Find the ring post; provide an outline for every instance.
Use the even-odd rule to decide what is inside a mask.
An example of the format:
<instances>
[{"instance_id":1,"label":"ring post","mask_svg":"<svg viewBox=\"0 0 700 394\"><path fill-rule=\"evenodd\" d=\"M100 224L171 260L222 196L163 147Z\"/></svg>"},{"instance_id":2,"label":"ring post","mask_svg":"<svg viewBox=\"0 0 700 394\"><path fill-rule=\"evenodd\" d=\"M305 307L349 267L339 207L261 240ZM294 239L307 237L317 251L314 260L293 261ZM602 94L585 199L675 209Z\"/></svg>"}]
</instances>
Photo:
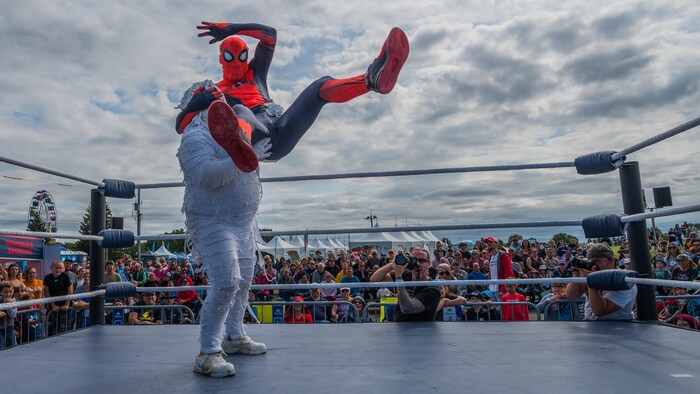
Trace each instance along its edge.
<instances>
[{"instance_id":1,"label":"ring post","mask_svg":"<svg viewBox=\"0 0 700 394\"><path fill-rule=\"evenodd\" d=\"M632 269L638 272L640 278L653 278L647 232L646 220L635 222L630 222L626 232L629 245ZM624 213L630 215L644 212L644 199L638 161L624 163L619 169L621 189ZM639 284L637 298L637 319L645 321L658 321L658 316L656 310L656 300L653 286Z\"/></svg>"},{"instance_id":2,"label":"ring post","mask_svg":"<svg viewBox=\"0 0 700 394\"><path fill-rule=\"evenodd\" d=\"M91 235L96 235L106 227L106 199L100 189L91 189L90 232ZM103 284L105 269L105 250L100 247L96 241L90 241L89 247L90 255L90 280L91 282L90 291L96 291L99 286ZM105 325L105 317L104 310L105 296L95 296L91 299L89 307L90 315L90 325Z\"/></svg>"}]
</instances>

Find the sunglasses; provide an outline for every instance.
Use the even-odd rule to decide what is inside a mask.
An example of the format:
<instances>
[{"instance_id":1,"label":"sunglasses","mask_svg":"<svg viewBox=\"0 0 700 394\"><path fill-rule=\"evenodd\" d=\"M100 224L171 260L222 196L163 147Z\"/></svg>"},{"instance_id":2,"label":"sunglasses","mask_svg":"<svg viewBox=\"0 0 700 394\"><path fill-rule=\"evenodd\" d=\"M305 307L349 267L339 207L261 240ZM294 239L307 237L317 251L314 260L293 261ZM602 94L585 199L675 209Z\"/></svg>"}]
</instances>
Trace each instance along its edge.
<instances>
[{"instance_id":1,"label":"sunglasses","mask_svg":"<svg viewBox=\"0 0 700 394\"><path fill-rule=\"evenodd\" d=\"M425 263L429 263L431 261L427 259L419 258L421 259L416 259L417 262L425 264Z\"/></svg>"},{"instance_id":2,"label":"sunglasses","mask_svg":"<svg viewBox=\"0 0 700 394\"><path fill-rule=\"evenodd\" d=\"M341 290L341 292L349 292L349 290L348 289L345 289Z\"/></svg>"},{"instance_id":3,"label":"sunglasses","mask_svg":"<svg viewBox=\"0 0 700 394\"><path fill-rule=\"evenodd\" d=\"M445 271L441 271L440 273L439 271L439 275L449 276L450 274L450 273Z\"/></svg>"}]
</instances>

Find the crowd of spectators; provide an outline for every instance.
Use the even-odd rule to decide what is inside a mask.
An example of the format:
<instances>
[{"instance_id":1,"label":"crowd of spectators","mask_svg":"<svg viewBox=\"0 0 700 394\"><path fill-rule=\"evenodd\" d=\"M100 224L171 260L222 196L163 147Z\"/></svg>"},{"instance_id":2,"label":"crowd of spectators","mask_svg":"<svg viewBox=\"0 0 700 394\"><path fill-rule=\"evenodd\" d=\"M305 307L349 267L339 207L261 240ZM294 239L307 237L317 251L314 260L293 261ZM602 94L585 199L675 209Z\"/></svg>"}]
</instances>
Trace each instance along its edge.
<instances>
[{"instance_id":1,"label":"crowd of spectators","mask_svg":"<svg viewBox=\"0 0 700 394\"><path fill-rule=\"evenodd\" d=\"M298 261L265 255L262 266L257 265L253 284L311 284L306 290L254 290L249 295L250 301L293 301L301 304L289 308L284 320L288 322L343 322L362 321L367 315L364 310L369 302L381 302L382 298L396 296L396 288L344 287L348 284L369 282L372 272L394 260L396 251L389 249L385 255L373 250L366 254L356 251L326 252L316 251ZM126 255L121 259L106 262L104 282L131 282L140 287L153 288L153 292L144 292L138 297L108 300L114 306L123 306L124 310L110 308L108 319L116 324L191 323L192 319L180 309L174 308L166 314L146 307L155 305L185 306L197 314L206 296L206 290L165 292L158 288L208 284L208 278L199 265L186 261L167 261L163 258L143 262ZM440 289L442 298L436 320L455 320L455 313L445 316L443 308L456 306L456 320L529 320L528 308L521 305L496 307L488 305L495 298L486 286L452 286L450 280L484 280L490 278L489 262L490 254L484 242L478 240L472 244L462 242L453 247L437 241L431 257L430 278L447 282ZM17 264L0 268L2 291L0 303L76 293L88 293L90 285L89 269L71 261L55 261L51 266L51 273L38 280L36 269L31 267L22 272ZM545 242L515 238L510 243L499 240L498 248L511 257L514 278L564 278L576 276L571 262L576 258L585 258L586 244L573 241L568 243L551 241ZM40 335L39 331L48 315L48 335L64 332L69 326L80 327L87 324L88 299L34 305L19 311L0 311L0 329L3 335L2 347L28 341ZM649 237L655 278L683 281L699 281L700 240L697 229L684 223L669 229L668 233ZM578 308L575 304L563 302L566 298L565 287L559 285L540 284L534 285L507 286L502 301L526 301L537 305L547 319L572 320L577 318ZM658 301L659 319L677 325L695 329L700 326L700 299L671 298ZM598 240L609 244L616 252L615 263L622 270L630 267L629 245L624 237ZM657 287L657 295L678 297L690 294L687 289ZM335 283L333 288L314 288L312 283ZM338 301L331 304L307 304L313 301ZM391 308L386 307L386 319L391 320Z\"/></svg>"}]
</instances>

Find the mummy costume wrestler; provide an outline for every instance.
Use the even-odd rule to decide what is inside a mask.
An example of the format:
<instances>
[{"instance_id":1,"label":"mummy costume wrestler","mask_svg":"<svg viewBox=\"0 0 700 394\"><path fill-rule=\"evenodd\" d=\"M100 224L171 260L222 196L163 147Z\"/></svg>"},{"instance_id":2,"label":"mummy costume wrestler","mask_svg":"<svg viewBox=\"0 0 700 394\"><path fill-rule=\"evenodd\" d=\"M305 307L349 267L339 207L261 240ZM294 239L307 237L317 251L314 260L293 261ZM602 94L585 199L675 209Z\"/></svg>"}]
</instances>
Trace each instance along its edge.
<instances>
[{"instance_id":1,"label":"mummy costume wrestler","mask_svg":"<svg viewBox=\"0 0 700 394\"><path fill-rule=\"evenodd\" d=\"M287 155L311 126L324 105L330 102L346 102L371 90L384 94L389 93L395 85L400 71L408 55L409 47L405 33L399 28L392 29L379 55L370 65L365 74L345 79L321 78L307 87L286 112L269 98L266 79L276 42L276 29L256 24L233 24L202 22L198 29L207 31L198 35L214 37L209 44L220 41L219 58L223 71L223 79L216 83L207 81L193 85L185 94L179 106L182 110L177 119L176 130L183 136L177 155L184 175L185 193L183 208L195 255L200 259L209 278L211 288L201 310L200 352L195 361L194 371L215 378L235 375L234 366L222 358L222 353L263 354L267 347L248 338L242 323L247 302L248 293L254 274L257 228L255 218L262 196L258 161L275 161ZM259 39L254 58L248 63L248 46L234 34L244 35Z\"/></svg>"}]
</instances>

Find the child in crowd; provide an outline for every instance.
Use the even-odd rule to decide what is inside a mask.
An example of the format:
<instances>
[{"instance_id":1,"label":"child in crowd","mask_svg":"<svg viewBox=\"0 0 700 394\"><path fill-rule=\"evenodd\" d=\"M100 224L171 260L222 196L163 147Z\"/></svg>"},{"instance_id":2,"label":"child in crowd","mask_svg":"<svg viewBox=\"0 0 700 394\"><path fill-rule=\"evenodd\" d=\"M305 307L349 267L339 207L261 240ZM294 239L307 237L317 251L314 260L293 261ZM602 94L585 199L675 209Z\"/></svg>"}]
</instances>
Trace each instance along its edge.
<instances>
[{"instance_id":1,"label":"child in crowd","mask_svg":"<svg viewBox=\"0 0 700 394\"><path fill-rule=\"evenodd\" d=\"M553 302L559 300L566 300L566 291L565 293L566 285L563 283L553 283L551 286L552 293L545 295L537 305L539 312L545 314L545 320L559 320L570 321L574 319L572 304L568 302Z\"/></svg>"},{"instance_id":2,"label":"child in crowd","mask_svg":"<svg viewBox=\"0 0 700 394\"><path fill-rule=\"evenodd\" d=\"M3 349L7 347L12 347L17 345L14 325L17 314L17 308L13 308L0 311L0 349ZM16 301L13 297L14 290L12 285L7 282L3 282L0 286L0 296L1 294L0 304L5 303L10 303Z\"/></svg>"},{"instance_id":3,"label":"child in crowd","mask_svg":"<svg viewBox=\"0 0 700 394\"><path fill-rule=\"evenodd\" d=\"M503 320L508 321L520 321L529 320L529 314L528 307L524 305L513 306L509 305L503 305L501 309L503 316ZM522 294L516 293L516 284L507 284L505 286L507 293L502 296L502 302L526 302L525 298ZM510 277L507 279L514 279L514 277Z\"/></svg>"}]
</instances>

